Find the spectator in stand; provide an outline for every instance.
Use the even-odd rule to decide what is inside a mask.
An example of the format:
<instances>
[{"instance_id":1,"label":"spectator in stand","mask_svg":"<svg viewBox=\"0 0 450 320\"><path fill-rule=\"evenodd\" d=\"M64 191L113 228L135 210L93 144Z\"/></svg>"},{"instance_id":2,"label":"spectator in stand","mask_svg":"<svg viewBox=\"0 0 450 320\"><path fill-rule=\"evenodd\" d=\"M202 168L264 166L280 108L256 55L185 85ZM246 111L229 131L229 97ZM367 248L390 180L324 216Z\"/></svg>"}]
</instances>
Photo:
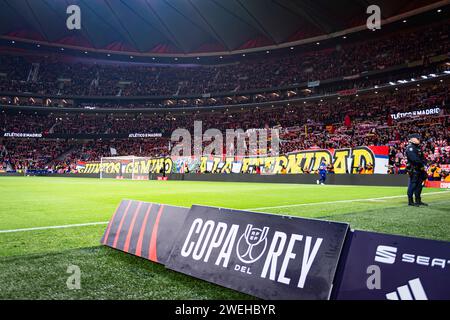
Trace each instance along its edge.
<instances>
[{"instance_id":1,"label":"spectator in stand","mask_svg":"<svg viewBox=\"0 0 450 320\"><path fill-rule=\"evenodd\" d=\"M150 64L125 63L114 65L107 64L103 62L72 58L73 62L67 62L67 57L58 55L44 56L28 56L0 55L0 72L6 74L6 78L0 81L0 92L27 92L50 95L117 96L156 96L165 95L169 96L193 94L201 95L206 93L242 91L289 86L312 80L327 80L358 75L364 72L381 70L417 61L421 63L429 57L448 53L450 48L449 25L447 21L435 25L406 30L369 41L359 42L312 51L302 51L285 55L274 55L270 58L246 59L231 64L207 66L165 66ZM40 63L38 78L36 82L26 80L32 63ZM59 79L71 79L63 82Z\"/></svg>"}]
</instances>

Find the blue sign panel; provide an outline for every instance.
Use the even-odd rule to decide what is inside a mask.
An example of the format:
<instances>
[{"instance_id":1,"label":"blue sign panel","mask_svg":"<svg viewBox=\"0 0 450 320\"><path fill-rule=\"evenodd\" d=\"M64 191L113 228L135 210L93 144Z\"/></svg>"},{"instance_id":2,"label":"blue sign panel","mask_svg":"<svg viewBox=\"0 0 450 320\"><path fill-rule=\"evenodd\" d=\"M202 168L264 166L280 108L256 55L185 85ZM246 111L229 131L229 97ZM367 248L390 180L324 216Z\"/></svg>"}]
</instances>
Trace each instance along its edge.
<instances>
[{"instance_id":1,"label":"blue sign panel","mask_svg":"<svg viewBox=\"0 0 450 320\"><path fill-rule=\"evenodd\" d=\"M354 231L348 239L340 263L335 290L333 295L335 299L380 300L435 300L450 299L450 243L446 242L361 231Z\"/></svg>"}]
</instances>

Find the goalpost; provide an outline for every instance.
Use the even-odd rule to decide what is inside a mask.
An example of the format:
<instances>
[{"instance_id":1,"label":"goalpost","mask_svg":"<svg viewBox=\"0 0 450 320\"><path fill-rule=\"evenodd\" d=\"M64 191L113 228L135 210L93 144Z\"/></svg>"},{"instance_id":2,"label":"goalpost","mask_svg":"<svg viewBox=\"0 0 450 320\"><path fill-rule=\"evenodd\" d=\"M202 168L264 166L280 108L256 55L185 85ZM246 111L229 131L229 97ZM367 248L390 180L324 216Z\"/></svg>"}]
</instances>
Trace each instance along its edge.
<instances>
[{"instance_id":1,"label":"goalpost","mask_svg":"<svg viewBox=\"0 0 450 320\"><path fill-rule=\"evenodd\" d=\"M121 179L136 180L148 180L149 176L149 172L146 168L141 166L142 161L146 161L152 158L148 157L123 156L118 156L114 157L102 157L100 161L99 176L100 179L109 178Z\"/></svg>"}]
</instances>

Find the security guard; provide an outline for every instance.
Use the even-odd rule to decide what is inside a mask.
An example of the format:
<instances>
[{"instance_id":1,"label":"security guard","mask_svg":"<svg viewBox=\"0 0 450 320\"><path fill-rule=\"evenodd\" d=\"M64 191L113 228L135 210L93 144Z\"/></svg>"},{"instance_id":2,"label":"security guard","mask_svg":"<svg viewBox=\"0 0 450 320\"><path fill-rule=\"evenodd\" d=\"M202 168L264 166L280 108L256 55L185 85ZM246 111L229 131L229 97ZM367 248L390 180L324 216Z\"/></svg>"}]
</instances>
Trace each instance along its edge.
<instances>
[{"instance_id":1,"label":"security guard","mask_svg":"<svg viewBox=\"0 0 450 320\"><path fill-rule=\"evenodd\" d=\"M424 157L422 152L419 147L421 138L419 134L413 134L409 136L409 144L406 149L406 154L408 162L407 170L409 174L408 197L408 204L411 206L428 206L421 201L422 183L426 180L427 176L425 169L426 161ZM412 199L414 194L416 202Z\"/></svg>"}]
</instances>

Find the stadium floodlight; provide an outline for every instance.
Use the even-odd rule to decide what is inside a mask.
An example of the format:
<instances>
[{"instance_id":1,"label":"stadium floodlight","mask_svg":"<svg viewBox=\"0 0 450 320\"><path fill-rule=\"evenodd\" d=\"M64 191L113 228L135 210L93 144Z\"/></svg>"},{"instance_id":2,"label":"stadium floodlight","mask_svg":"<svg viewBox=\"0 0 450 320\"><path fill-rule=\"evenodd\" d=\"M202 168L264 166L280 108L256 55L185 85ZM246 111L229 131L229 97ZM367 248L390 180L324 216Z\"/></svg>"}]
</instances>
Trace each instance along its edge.
<instances>
[{"instance_id":1,"label":"stadium floodlight","mask_svg":"<svg viewBox=\"0 0 450 320\"><path fill-rule=\"evenodd\" d=\"M433 77L437 77L437 75L433 73L432 72L429 76Z\"/></svg>"},{"instance_id":2,"label":"stadium floodlight","mask_svg":"<svg viewBox=\"0 0 450 320\"><path fill-rule=\"evenodd\" d=\"M424 75L422 75L421 78L424 79L428 79L428 77Z\"/></svg>"},{"instance_id":3,"label":"stadium floodlight","mask_svg":"<svg viewBox=\"0 0 450 320\"><path fill-rule=\"evenodd\" d=\"M391 82L388 83L391 85L396 85L396 83L395 83L391 81Z\"/></svg>"}]
</instances>

